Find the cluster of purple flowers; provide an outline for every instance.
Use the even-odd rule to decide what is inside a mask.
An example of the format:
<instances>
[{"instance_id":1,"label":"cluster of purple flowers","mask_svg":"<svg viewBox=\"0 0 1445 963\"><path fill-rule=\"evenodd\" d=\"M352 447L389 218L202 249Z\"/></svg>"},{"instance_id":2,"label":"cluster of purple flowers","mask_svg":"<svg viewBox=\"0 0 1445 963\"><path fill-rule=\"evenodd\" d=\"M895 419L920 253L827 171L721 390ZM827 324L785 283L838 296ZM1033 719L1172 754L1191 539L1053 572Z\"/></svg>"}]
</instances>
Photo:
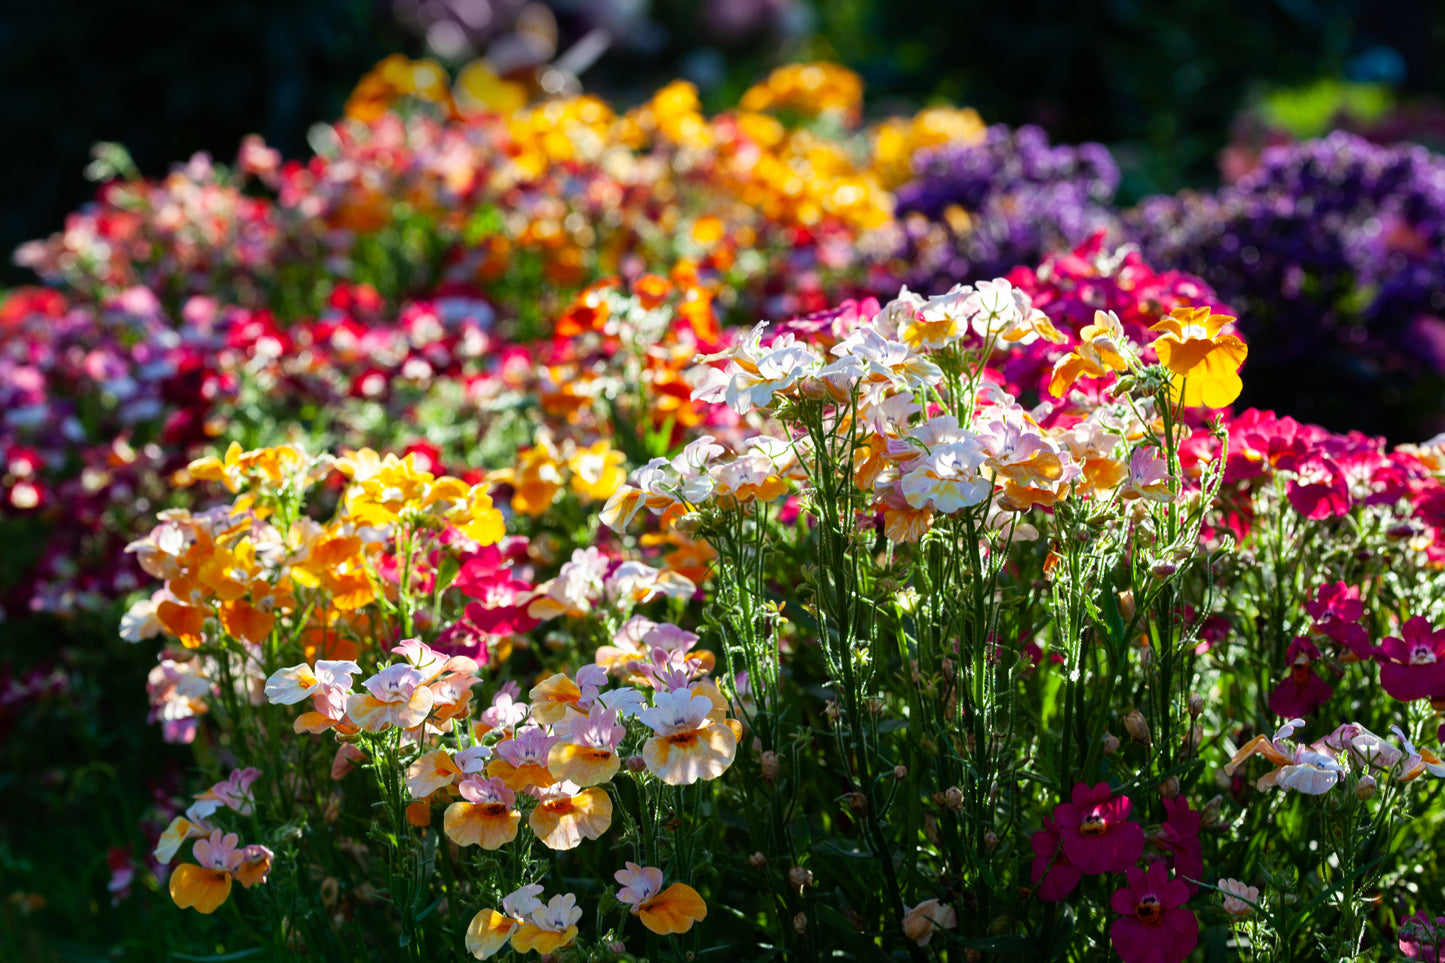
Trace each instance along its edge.
<instances>
[{"instance_id":1,"label":"cluster of purple flowers","mask_svg":"<svg viewBox=\"0 0 1445 963\"><path fill-rule=\"evenodd\" d=\"M1125 231L1152 264L1185 270L1200 276L1241 313L1251 343L1253 402L1330 424L1424 436L1440 429L1439 403L1420 407L1407 386L1445 374L1445 289L1445 160L1418 146L1381 146L1338 131L1325 139L1267 149L1257 168L1215 194L1149 198L1125 215ZM1361 398L1379 399L1376 411L1360 411Z\"/></svg>"},{"instance_id":2,"label":"cluster of purple flowers","mask_svg":"<svg viewBox=\"0 0 1445 963\"><path fill-rule=\"evenodd\" d=\"M1119 171L1107 149L1097 143L1051 146L1045 132L1036 126L993 125L979 144L949 145L920 155L915 161L915 178L897 191L897 216L901 237L895 261L900 278L912 288L933 291L950 278L1000 276L1020 264L1036 264L1045 253L1074 247L1098 230L1110 227L1116 220L1111 203L1119 182Z\"/></svg>"}]
</instances>

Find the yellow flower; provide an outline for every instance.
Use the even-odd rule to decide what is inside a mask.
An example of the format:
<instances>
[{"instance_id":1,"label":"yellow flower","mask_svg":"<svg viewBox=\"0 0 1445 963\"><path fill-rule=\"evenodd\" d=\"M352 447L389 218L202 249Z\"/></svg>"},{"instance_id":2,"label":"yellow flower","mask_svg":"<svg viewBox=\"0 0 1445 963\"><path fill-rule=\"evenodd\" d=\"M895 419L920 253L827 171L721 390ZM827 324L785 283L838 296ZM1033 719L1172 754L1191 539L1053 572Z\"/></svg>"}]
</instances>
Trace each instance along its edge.
<instances>
[{"instance_id":1,"label":"yellow flower","mask_svg":"<svg viewBox=\"0 0 1445 963\"><path fill-rule=\"evenodd\" d=\"M707 912L706 904L695 889L679 882L662 889L663 874L661 870L628 862L625 869L616 872L613 877L624 887L616 894L619 901L632 907L631 912L639 917L645 927L658 935L673 935L687 932L695 923L706 918Z\"/></svg>"},{"instance_id":2,"label":"yellow flower","mask_svg":"<svg viewBox=\"0 0 1445 963\"><path fill-rule=\"evenodd\" d=\"M1056 397L1062 397L1079 377L1102 377L1113 371L1122 371L1128 368L1127 341L1120 322L1113 312L1096 311L1094 323L1083 328L1080 333L1081 342L1069 353L1056 361L1048 391Z\"/></svg>"},{"instance_id":3,"label":"yellow flower","mask_svg":"<svg viewBox=\"0 0 1445 963\"><path fill-rule=\"evenodd\" d=\"M496 850L516 838L520 821L520 813L514 808L515 794L496 778L485 779L473 777L463 781L458 787L465 801L453 802L446 810L444 816L444 831L449 839L461 846L478 845L487 850Z\"/></svg>"},{"instance_id":4,"label":"yellow flower","mask_svg":"<svg viewBox=\"0 0 1445 963\"><path fill-rule=\"evenodd\" d=\"M1179 307L1150 329L1162 333L1153 343L1161 363L1172 372L1171 393L1173 400L1189 407L1223 408L1232 403L1242 391L1242 382L1237 372L1247 356L1247 346L1235 335L1222 333L1225 326L1235 321L1233 317L1211 314L1208 307Z\"/></svg>"},{"instance_id":5,"label":"yellow flower","mask_svg":"<svg viewBox=\"0 0 1445 963\"><path fill-rule=\"evenodd\" d=\"M625 457L621 452L614 450L606 440L601 440L586 448L580 449L568 460L567 466L572 473L571 486L575 492L587 499L608 499L621 487L626 479L626 473L623 468Z\"/></svg>"}]
</instances>

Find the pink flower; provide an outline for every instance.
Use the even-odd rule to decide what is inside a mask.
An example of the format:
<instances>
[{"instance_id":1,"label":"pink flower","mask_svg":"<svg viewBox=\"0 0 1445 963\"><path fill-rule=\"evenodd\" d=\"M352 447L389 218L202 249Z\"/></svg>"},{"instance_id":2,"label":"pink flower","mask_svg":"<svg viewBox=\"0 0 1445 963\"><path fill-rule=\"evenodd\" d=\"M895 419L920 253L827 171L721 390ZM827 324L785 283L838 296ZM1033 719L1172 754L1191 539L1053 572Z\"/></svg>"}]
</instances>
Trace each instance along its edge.
<instances>
[{"instance_id":1,"label":"pink flower","mask_svg":"<svg viewBox=\"0 0 1445 963\"><path fill-rule=\"evenodd\" d=\"M1115 797L1107 784L1102 782L1091 788L1083 783L1076 784L1072 791L1071 801L1057 806L1053 815L1061 832L1063 851L1068 860L1082 872L1089 875L1123 871L1137 862L1143 851L1145 836L1141 825L1127 820L1133 805L1127 796Z\"/></svg>"},{"instance_id":2,"label":"pink flower","mask_svg":"<svg viewBox=\"0 0 1445 963\"><path fill-rule=\"evenodd\" d=\"M1164 799L1163 803L1167 816L1153 842L1173 855L1173 866L1176 876L1183 877L1191 896L1198 892L1198 884L1190 881L1202 879L1204 867L1202 845L1199 836L1202 820L1200 813L1192 809L1184 795L1171 799Z\"/></svg>"},{"instance_id":3,"label":"pink flower","mask_svg":"<svg viewBox=\"0 0 1445 963\"><path fill-rule=\"evenodd\" d=\"M1042 829L1032 835L1030 843L1035 855L1031 869L1031 876L1038 896L1044 900L1054 902L1062 900L1076 887L1082 876L1081 870L1069 862L1063 851L1059 826L1051 819L1045 817Z\"/></svg>"},{"instance_id":4,"label":"pink flower","mask_svg":"<svg viewBox=\"0 0 1445 963\"><path fill-rule=\"evenodd\" d=\"M1445 697L1445 629L1432 631L1428 619L1417 616L1407 621L1402 628L1404 638L1386 637L1375 651L1375 656L1381 667L1380 678L1381 684L1390 695L1402 701Z\"/></svg>"},{"instance_id":5,"label":"pink flower","mask_svg":"<svg viewBox=\"0 0 1445 963\"><path fill-rule=\"evenodd\" d=\"M1270 699L1270 709L1275 715L1287 718L1303 717L1311 714L1327 701L1333 694L1333 687L1318 676L1309 666L1320 657L1319 649L1305 637L1298 637L1290 645L1287 654L1287 661L1290 665L1289 673L1272 692Z\"/></svg>"},{"instance_id":6,"label":"pink flower","mask_svg":"<svg viewBox=\"0 0 1445 963\"><path fill-rule=\"evenodd\" d=\"M1404 958L1424 961L1424 963L1442 963L1445 959L1445 917L1438 917L1432 922L1424 912L1418 912L1402 921L1397 933L1398 947Z\"/></svg>"},{"instance_id":7,"label":"pink flower","mask_svg":"<svg viewBox=\"0 0 1445 963\"><path fill-rule=\"evenodd\" d=\"M1359 599L1359 589L1340 581L1320 586L1316 598L1305 601L1305 608L1314 620L1313 630L1324 634L1349 651L1354 659L1362 660L1373 656L1368 633L1360 623L1364 615L1364 608Z\"/></svg>"},{"instance_id":8,"label":"pink flower","mask_svg":"<svg viewBox=\"0 0 1445 963\"><path fill-rule=\"evenodd\" d=\"M1314 455L1295 467L1299 479L1290 481L1287 490L1287 497L1294 510L1308 519L1318 521L1344 515L1350 510L1351 502L1347 481L1334 460L1324 455Z\"/></svg>"},{"instance_id":9,"label":"pink flower","mask_svg":"<svg viewBox=\"0 0 1445 963\"><path fill-rule=\"evenodd\" d=\"M1122 916L1112 924L1110 931L1111 942L1125 963L1183 963L1198 943L1198 921L1193 913L1180 907L1190 898L1188 888L1182 881L1169 878L1168 870L1162 863L1154 862L1145 871L1133 866L1127 868L1128 885L1115 891L1111 900L1112 908Z\"/></svg>"}]
</instances>

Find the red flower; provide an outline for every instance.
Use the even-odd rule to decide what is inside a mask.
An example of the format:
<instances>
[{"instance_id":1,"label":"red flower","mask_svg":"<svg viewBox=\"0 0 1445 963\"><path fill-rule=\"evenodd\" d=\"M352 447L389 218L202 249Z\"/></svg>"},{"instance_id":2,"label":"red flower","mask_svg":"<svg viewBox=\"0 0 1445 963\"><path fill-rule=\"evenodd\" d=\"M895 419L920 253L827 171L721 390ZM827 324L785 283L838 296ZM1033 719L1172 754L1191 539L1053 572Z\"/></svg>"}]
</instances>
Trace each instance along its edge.
<instances>
[{"instance_id":1,"label":"red flower","mask_svg":"<svg viewBox=\"0 0 1445 963\"><path fill-rule=\"evenodd\" d=\"M1035 855L1031 870L1031 876L1038 896L1045 901L1061 901L1076 887L1082 876L1081 871L1069 862L1063 852L1060 828L1052 819L1044 818L1042 829L1032 835L1030 843Z\"/></svg>"},{"instance_id":2,"label":"red flower","mask_svg":"<svg viewBox=\"0 0 1445 963\"><path fill-rule=\"evenodd\" d=\"M1198 943L1198 921L1193 913L1180 907L1189 899L1189 890L1182 881L1169 878L1168 870L1162 863L1154 862L1145 871L1133 866L1127 869L1128 885L1114 892L1111 902L1112 908L1122 916L1113 923L1110 932L1111 942L1125 963L1183 963Z\"/></svg>"},{"instance_id":3,"label":"red flower","mask_svg":"<svg viewBox=\"0 0 1445 963\"><path fill-rule=\"evenodd\" d=\"M1198 884L1188 881L1202 879L1204 869L1202 846L1199 834L1202 823L1201 813L1191 808L1186 798L1182 795L1171 799L1162 800L1167 816L1154 842L1172 855L1175 875L1183 878L1191 896L1198 892Z\"/></svg>"},{"instance_id":4,"label":"red flower","mask_svg":"<svg viewBox=\"0 0 1445 963\"><path fill-rule=\"evenodd\" d=\"M1071 793L1071 801L1057 806L1053 815L1059 825L1064 853L1070 862L1082 872L1091 875L1123 871L1138 861L1143 851L1145 836L1141 825L1127 820L1133 806L1128 797L1115 797L1107 784L1102 782L1091 788L1083 783L1076 784Z\"/></svg>"},{"instance_id":5,"label":"red flower","mask_svg":"<svg viewBox=\"0 0 1445 963\"><path fill-rule=\"evenodd\" d=\"M1321 657L1317 647L1306 638L1298 637L1290 645L1287 654L1287 661L1290 666L1289 674L1273 691L1270 698L1270 708L1273 713L1286 719L1301 718L1311 714L1332 696L1333 688L1313 671L1310 665Z\"/></svg>"},{"instance_id":6,"label":"red flower","mask_svg":"<svg viewBox=\"0 0 1445 963\"><path fill-rule=\"evenodd\" d=\"M1380 674L1381 684L1391 696L1402 701L1410 701L1429 698L1445 698L1445 629L1433 631L1427 619L1417 616L1407 621L1402 628L1404 638L1386 637L1375 651L1375 656L1381 667Z\"/></svg>"}]
</instances>

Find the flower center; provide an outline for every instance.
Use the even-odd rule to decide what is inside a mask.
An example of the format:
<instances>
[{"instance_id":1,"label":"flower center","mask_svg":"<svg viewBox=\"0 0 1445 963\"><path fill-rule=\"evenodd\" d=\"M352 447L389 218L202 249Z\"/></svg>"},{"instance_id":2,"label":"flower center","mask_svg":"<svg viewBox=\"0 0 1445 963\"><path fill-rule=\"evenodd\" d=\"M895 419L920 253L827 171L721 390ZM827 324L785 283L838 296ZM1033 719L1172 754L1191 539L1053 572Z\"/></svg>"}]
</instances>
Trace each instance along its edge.
<instances>
[{"instance_id":1,"label":"flower center","mask_svg":"<svg viewBox=\"0 0 1445 963\"><path fill-rule=\"evenodd\" d=\"M482 804L482 815L486 818L495 818L508 812L509 808L506 804L499 802L488 803Z\"/></svg>"},{"instance_id":2,"label":"flower center","mask_svg":"<svg viewBox=\"0 0 1445 963\"><path fill-rule=\"evenodd\" d=\"M1156 926L1161 922L1164 912L1164 908L1155 896L1151 895L1142 898L1138 903L1134 912L1136 919L1149 926Z\"/></svg>"},{"instance_id":3,"label":"flower center","mask_svg":"<svg viewBox=\"0 0 1445 963\"><path fill-rule=\"evenodd\" d=\"M1427 647L1423 645L1417 645L1412 650L1410 656L1410 664L1414 665L1431 664L1435 663L1437 659L1432 647Z\"/></svg>"},{"instance_id":4,"label":"flower center","mask_svg":"<svg viewBox=\"0 0 1445 963\"><path fill-rule=\"evenodd\" d=\"M696 744L698 739L696 730L688 730L681 732L677 732L666 737L667 742L673 746L688 747Z\"/></svg>"},{"instance_id":5,"label":"flower center","mask_svg":"<svg viewBox=\"0 0 1445 963\"><path fill-rule=\"evenodd\" d=\"M1092 813L1085 817L1080 826L1079 830L1082 835L1096 837L1106 834L1108 830L1108 823L1102 815L1097 813Z\"/></svg>"}]
</instances>

